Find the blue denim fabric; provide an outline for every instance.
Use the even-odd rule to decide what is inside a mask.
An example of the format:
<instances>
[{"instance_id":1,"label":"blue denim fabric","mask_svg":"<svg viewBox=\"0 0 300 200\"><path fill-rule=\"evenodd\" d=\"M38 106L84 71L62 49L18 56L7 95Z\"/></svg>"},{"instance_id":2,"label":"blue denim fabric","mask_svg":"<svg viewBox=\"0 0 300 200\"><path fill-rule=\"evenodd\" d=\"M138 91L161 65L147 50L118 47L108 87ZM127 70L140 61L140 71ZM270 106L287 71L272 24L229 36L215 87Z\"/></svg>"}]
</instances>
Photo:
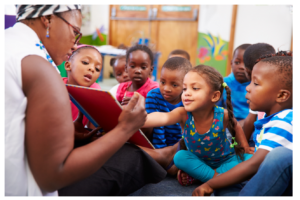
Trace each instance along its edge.
<instances>
[{"instance_id":1,"label":"blue denim fabric","mask_svg":"<svg viewBox=\"0 0 300 200\"><path fill-rule=\"evenodd\" d=\"M260 166L258 172L252 177L250 181L220 189L214 191L214 195L217 196L282 196L292 196L292 177L293 171L292 156L293 152L287 148L281 147L277 147L267 154L264 160Z\"/></svg>"}]
</instances>

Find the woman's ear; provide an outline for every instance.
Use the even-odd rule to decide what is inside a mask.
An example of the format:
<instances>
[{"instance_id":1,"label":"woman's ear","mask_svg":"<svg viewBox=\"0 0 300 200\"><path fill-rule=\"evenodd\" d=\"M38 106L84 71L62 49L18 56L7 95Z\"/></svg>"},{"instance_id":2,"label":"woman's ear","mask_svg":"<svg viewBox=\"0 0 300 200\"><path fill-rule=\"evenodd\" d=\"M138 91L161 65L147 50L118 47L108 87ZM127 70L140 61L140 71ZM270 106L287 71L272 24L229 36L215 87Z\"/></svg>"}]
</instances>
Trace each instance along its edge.
<instances>
[{"instance_id":1,"label":"woman's ear","mask_svg":"<svg viewBox=\"0 0 300 200\"><path fill-rule=\"evenodd\" d=\"M291 92L289 90L283 89L282 90L281 89L277 95L276 102L278 103L282 103L287 101L291 96Z\"/></svg>"},{"instance_id":2,"label":"woman's ear","mask_svg":"<svg viewBox=\"0 0 300 200\"><path fill-rule=\"evenodd\" d=\"M65 70L67 71L71 71L71 65L69 61L66 61L65 64Z\"/></svg>"},{"instance_id":3,"label":"woman's ear","mask_svg":"<svg viewBox=\"0 0 300 200\"><path fill-rule=\"evenodd\" d=\"M40 17L42 23L44 24L45 28L47 28L51 26L51 15L46 15L48 16L44 16Z\"/></svg>"},{"instance_id":4,"label":"woman's ear","mask_svg":"<svg viewBox=\"0 0 300 200\"><path fill-rule=\"evenodd\" d=\"M214 103L218 101L220 99L221 95L220 91L215 91L212 96L211 102L212 101Z\"/></svg>"}]
</instances>

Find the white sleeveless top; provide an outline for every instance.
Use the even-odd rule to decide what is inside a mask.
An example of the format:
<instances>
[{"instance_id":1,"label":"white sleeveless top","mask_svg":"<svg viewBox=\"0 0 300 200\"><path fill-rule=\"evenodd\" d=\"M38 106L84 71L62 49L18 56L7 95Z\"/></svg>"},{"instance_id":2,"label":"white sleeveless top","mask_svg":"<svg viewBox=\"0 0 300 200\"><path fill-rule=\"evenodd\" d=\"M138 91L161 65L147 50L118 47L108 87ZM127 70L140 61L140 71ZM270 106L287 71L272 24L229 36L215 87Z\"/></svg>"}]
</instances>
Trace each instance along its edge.
<instances>
[{"instance_id":1,"label":"white sleeveless top","mask_svg":"<svg viewBox=\"0 0 300 200\"><path fill-rule=\"evenodd\" d=\"M26 25L20 22L5 30L5 195L22 196L39 196L58 195L57 191L50 193L45 193L40 189L35 180L29 167L26 156L24 138L25 140L25 113L27 105L27 99L23 92L22 87L21 61L25 56L32 55L37 55L47 59L47 52L39 47L40 41L38 37L34 31Z\"/></svg>"}]
</instances>

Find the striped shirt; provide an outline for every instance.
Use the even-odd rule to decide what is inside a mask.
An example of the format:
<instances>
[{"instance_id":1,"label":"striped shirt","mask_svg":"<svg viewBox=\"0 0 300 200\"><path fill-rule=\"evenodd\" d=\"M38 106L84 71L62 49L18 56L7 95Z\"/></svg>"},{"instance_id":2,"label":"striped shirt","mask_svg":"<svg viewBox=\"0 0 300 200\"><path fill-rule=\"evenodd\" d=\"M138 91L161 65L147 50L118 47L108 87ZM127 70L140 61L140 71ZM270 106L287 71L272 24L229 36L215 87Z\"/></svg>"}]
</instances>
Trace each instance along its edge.
<instances>
[{"instance_id":1,"label":"striped shirt","mask_svg":"<svg viewBox=\"0 0 300 200\"><path fill-rule=\"evenodd\" d=\"M168 126L157 127L153 128L153 138L152 142L155 148L162 148L167 146L171 146L175 144L179 141L182 136L181 133L181 127L179 123L176 123L176 124ZM163 97L161 93L159 87L148 92L146 99L146 103L145 107L148 114L154 112L169 112L178 107L183 106L182 102L179 103L175 105L173 105L166 101Z\"/></svg>"},{"instance_id":2,"label":"striped shirt","mask_svg":"<svg viewBox=\"0 0 300 200\"><path fill-rule=\"evenodd\" d=\"M255 152L258 149L264 149L270 151L276 147L282 146L287 148L293 150L293 109L286 109L279 112L257 121L254 123L255 129L253 134L253 138L255 143Z\"/></svg>"},{"instance_id":3,"label":"striped shirt","mask_svg":"<svg viewBox=\"0 0 300 200\"><path fill-rule=\"evenodd\" d=\"M247 99L245 98L246 92L247 94L246 88L250 83L251 82L240 83L236 80L233 73L230 74L230 75L224 78L224 83L225 81L231 91L231 99L233 108L233 112L236 119L239 121L246 118L248 116L249 112L249 104L247 103ZM222 107L227 108L226 102L227 96L225 89L224 89L222 97L218 103L215 105Z\"/></svg>"}]
</instances>

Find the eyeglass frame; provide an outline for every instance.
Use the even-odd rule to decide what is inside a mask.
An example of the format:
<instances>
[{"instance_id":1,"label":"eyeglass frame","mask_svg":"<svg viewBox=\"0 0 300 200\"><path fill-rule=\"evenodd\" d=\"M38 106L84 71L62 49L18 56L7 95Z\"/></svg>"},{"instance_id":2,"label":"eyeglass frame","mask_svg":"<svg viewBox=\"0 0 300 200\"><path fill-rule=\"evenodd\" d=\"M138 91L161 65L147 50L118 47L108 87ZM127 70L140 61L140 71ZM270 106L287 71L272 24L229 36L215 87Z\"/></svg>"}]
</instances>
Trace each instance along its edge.
<instances>
[{"instance_id":1,"label":"eyeglass frame","mask_svg":"<svg viewBox=\"0 0 300 200\"><path fill-rule=\"evenodd\" d=\"M81 38L82 37L82 33L79 31L78 30L77 28L76 28L66 20L64 18L57 14L54 14L65 22L70 26L74 29L73 30L78 34L76 35L75 34L75 39L77 35L79 34L78 38L76 39L74 44L77 44Z\"/></svg>"}]
</instances>

